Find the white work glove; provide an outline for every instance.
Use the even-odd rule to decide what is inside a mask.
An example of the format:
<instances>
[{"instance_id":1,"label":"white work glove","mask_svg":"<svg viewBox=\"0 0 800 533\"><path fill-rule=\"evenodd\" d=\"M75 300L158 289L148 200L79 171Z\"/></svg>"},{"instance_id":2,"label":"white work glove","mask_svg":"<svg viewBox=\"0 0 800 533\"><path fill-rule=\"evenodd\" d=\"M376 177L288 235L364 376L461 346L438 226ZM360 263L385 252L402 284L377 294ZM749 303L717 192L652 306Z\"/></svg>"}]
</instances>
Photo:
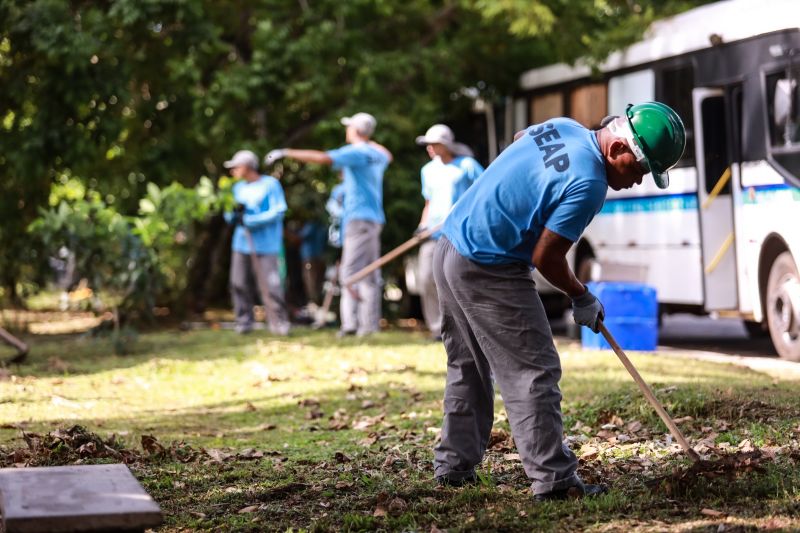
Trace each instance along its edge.
<instances>
[{"instance_id":1,"label":"white work glove","mask_svg":"<svg viewBox=\"0 0 800 533\"><path fill-rule=\"evenodd\" d=\"M605 316L604 308L601 302L587 289L582 295L572 299L573 316L575 323L589 328L595 333L599 333L599 322L603 320Z\"/></svg>"},{"instance_id":2,"label":"white work glove","mask_svg":"<svg viewBox=\"0 0 800 533\"><path fill-rule=\"evenodd\" d=\"M264 160L265 164L270 165L285 157L286 149L273 149L265 156Z\"/></svg>"}]
</instances>

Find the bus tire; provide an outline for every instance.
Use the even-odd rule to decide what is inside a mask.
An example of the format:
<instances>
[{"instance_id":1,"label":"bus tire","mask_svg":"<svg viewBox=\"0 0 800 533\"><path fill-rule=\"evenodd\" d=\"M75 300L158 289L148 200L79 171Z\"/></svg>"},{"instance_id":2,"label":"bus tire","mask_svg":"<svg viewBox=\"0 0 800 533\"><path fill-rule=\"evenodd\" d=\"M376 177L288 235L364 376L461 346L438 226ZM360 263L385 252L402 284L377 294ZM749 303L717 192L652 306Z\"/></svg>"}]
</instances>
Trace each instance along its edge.
<instances>
[{"instance_id":1,"label":"bus tire","mask_svg":"<svg viewBox=\"0 0 800 533\"><path fill-rule=\"evenodd\" d=\"M786 251L776 257L770 268L766 293L766 315L770 336L776 350L781 358L793 361L800 361L800 275L790 252Z\"/></svg>"}]
</instances>

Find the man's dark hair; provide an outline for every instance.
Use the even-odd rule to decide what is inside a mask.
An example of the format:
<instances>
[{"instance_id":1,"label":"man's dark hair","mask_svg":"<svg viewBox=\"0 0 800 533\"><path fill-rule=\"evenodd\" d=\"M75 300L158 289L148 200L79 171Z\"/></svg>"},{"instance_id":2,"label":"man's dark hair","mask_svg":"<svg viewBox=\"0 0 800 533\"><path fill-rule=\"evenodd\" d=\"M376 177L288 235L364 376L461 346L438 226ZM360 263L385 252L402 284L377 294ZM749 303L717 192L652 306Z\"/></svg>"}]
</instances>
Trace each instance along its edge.
<instances>
[{"instance_id":1,"label":"man's dark hair","mask_svg":"<svg viewBox=\"0 0 800 533\"><path fill-rule=\"evenodd\" d=\"M599 129L605 128L608 124L617 118L619 117L615 115L610 115L605 117L601 120L599 125Z\"/></svg>"}]
</instances>

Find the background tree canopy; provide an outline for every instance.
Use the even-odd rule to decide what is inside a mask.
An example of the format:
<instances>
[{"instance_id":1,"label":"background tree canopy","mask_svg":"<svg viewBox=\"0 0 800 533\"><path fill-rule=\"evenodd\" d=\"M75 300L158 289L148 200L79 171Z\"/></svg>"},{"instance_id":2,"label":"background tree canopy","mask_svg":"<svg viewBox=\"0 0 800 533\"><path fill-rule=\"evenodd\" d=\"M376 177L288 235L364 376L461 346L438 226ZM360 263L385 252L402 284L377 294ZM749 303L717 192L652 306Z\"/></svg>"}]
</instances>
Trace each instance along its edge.
<instances>
[{"instance_id":1,"label":"background tree canopy","mask_svg":"<svg viewBox=\"0 0 800 533\"><path fill-rule=\"evenodd\" d=\"M7 297L15 298L21 286L42 283L48 250L25 230L47 204L52 185L77 180L121 214L136 214L149 182L163 188L174 181L192 188L204 174L215 180L224 173L221 164L235 149L250 148L263 155L270 148L285 146L331 148L344 143L339 117L361 110L373 113L380 120L375 138L393 151L396 159L385 177L385 205L388 221L382 237L385 249L405 240L416 225L422 203L419 193L419 170L427 155L412 140L434 122L447 122L466 137L475 118L462 88L473 88L490 103L514 91L520 72L535 66L587 56L600 59L614 49L637 38L652 19L689 7L702 1L618 0L245 0L0 0L0 282ZM307 216L337 179L330 170L291 164L281 170L292 217ZM219 221L209 223L197 246L209 252L225 234ZM201 260L192 267L208 270Z\"/></svg>"}]
</instances>

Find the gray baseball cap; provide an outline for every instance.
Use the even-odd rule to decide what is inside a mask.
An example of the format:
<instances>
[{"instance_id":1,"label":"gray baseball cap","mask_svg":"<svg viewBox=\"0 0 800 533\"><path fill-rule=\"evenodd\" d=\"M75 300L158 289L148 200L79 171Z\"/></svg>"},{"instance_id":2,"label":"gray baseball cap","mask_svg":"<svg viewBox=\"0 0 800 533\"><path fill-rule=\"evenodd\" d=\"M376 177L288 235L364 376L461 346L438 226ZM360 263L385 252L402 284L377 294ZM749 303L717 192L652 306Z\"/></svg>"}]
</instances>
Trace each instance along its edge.
<instances>
[{"instance_id":1,"label":"gray baseball cap","mask_svg":"<svg viewBox=\"0 0 800 533\"><path fill-rule=\"evenodd\" d=\"M377 123L375 117L368 113L360 112L348 117L344 117L340 119L341 124L354 127L358 133L367 137L371 137L375 130Z\"/></svg>"},{"instance_id":2,"label":"gray baseball cap","mask_svg":"<svg viewBox=\"0 0 800 533\"><path fill-rule=\"evenodd\" d=\"M224 162L223 165L226 169L231 169L240 166L247 166L257 171L259 164L258 158L255 153L249 150L241 150L236 152L230 160Z\"/></svg>"}]
</instances>

